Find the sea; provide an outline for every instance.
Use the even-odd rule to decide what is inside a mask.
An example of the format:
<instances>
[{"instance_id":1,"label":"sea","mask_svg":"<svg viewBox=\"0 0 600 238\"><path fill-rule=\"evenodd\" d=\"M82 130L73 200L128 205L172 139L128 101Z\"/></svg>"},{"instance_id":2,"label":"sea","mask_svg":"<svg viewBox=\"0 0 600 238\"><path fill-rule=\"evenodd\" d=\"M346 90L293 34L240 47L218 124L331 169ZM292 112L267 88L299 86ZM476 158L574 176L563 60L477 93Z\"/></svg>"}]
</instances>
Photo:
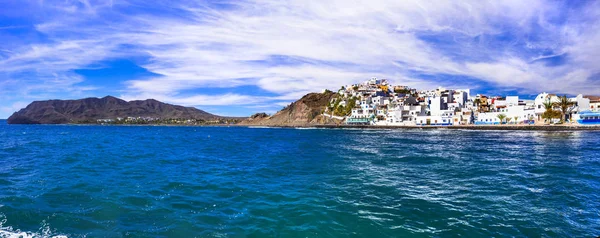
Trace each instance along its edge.
<instances>
[{"instance_id":1,"label":"sea","mask_svg":"<svg viewBox=\"0 0 600 238\"><path fill-rule=\"evenodd\" d=\"M395 130L347 129L159 126L29 125L9 125L0 120L0 237L593 237L600 236L600 132L588 131L547 132L541 131L500 131L399 129Z\"/></svg>"}]
</instances>

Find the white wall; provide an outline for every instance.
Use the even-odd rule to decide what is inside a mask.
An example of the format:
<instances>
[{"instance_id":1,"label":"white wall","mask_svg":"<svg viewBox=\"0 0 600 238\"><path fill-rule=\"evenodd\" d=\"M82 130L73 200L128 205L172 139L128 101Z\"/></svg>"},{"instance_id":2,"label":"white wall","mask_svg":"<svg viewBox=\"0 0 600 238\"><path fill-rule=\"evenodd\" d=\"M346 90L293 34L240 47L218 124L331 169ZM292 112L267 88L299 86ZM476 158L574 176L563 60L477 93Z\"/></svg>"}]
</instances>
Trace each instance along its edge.
<instances>
[{"instance_id":1,"label":"white wall","mask_svg":"<svg viewBox=\"0 0 600 238\"><path fill-rule=\"evenodd\" d=\"M498 112L479 113L476 119L477 122L486 122L486 118L490 122L499 122L498 115L503 114L508 118L511 118L510 123L514 123L515 121L514 117L518 117L517 122L522 122L529 119L531 116L535 117L535 111L530 109L525 109L525 106L511 106L502 109Z\"/></svg>"},{"instance_id":2,"label":"white wall","mask_svg":"<svg viewBox=\"0 0 600 238\"><path fill-rule=\"evenodd\" d=\"M515 106L519 105L519 97L517 96L507 96L506 99L506 105L509 106Z\"/></svg>"},{"instance_id":3,"label":"white wall","mask_svg":"<svg viewBox=\"0 0 600 238\"><path fill-rule=\"evenodd\" d=\"M575 99L574 101L577 103L577 107L576 111L580 112L585 111L587 111L591 109L590 105L590 101L588 98L584 98L583 95L579 94Z\"/></svg>"},{"instance_id":4,"label":"white wall","mask_svg":"<svg viewBox=\"0 0 600 238\"><path fill-rule=\"evenodd\" d=\"M441 115L442 105L443 102L441 97L434 96L436 97L430 97L429 99L430 103L429 107L431 115L432 116L439 116Z\"/></svg>"}]
</instances>

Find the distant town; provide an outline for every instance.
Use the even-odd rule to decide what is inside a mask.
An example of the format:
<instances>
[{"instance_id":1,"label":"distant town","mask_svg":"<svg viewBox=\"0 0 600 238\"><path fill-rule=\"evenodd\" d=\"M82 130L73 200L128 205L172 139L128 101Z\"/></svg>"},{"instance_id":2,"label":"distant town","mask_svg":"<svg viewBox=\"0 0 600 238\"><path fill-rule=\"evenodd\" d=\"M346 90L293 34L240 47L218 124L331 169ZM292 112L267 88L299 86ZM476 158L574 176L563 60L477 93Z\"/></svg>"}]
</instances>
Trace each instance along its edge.
<instances>
[{"instance_id":1,"label":"distant town","mask_svg":"<svg viewBox=\"0 0 600 238\"><path fill-rule=\"evenodd\" d=\"M386 79L373 78L359 84L347 85L340 88L325 110L323 115L341 120L349 125L416 126L489 125L511 124L516 125L564 124L591 125L600 125L600 98L596 96L577 95L575 98L542 92L532 100L525 100L515 96L491 96L479 94L472 95L470 89L448 89L440 87L433 90L419 90L405 86L389 84Z\"/></svg>"},{"instance_id":2,"label":"distant town","mask_svg":"<svg viewBox=\"0 0 600 238\"><path fill-rule=\"evenodd\" d=\"M171 118L143 117L118 117L113 119L97 119L94 121L79 121L78 124L91 124L95 123L100 124L130 125L211 125L234 124L240 120L234 119L221 119L215 120L193 119Z\"/></svg>"}]
</instances>

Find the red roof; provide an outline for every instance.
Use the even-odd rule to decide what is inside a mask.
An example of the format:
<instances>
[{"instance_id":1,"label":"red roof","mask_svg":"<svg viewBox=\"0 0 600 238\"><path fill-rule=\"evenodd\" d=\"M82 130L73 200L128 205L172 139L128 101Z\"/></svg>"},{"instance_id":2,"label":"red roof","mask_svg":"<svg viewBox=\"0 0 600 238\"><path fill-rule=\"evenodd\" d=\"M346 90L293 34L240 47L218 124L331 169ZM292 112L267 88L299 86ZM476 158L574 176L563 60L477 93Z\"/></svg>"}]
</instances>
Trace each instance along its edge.
<instances>
[{"instance_id":1,"label":"red roof","mask_svg":"<svg viewBox=\"0 0 600 238\"><path fill-rule=\"evenodd\" d=\"M590 101L600 101L600 96L595 96L587 95L583 97L586 98L590 99Z\"/></svg>"}]
</instances>

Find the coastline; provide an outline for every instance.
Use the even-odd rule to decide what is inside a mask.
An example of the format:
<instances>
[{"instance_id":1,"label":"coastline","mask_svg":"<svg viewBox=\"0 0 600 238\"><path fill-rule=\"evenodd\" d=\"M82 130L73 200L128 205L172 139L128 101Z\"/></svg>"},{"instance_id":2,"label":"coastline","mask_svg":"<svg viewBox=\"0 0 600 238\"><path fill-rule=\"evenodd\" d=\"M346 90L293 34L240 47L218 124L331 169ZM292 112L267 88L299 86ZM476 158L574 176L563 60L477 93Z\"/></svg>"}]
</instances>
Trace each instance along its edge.
<instances>
[{"instance_id":1,"label":"coastline","mask_svg":"<svg viewBox=\"0 0 600 238\"><path fill-rule=\"evenodd\" d=\"M243 127L254 127L277 128L306 128L329 129L394 129L425 130L485 130L492 131L496 130L509 131L600 131L600 126L563 125L471 125L449 126L402 126L380 125L305 125L301 126L297 125L272 125L268 126L264 125L229 125L234 127L238 126Z\"/></svg>"},{"instance_id":2,"label":"coastline","mask_svg":"<svg viewBox=\"0 0 600 238\"><path fill-rule=\"evenodd\" d=\"M10 125L45 125L78 126L122 126L126 127L137 126L155 126L159 127L163 126L168 127L234 127L257 128L297 128L334 129L355 129L376 130L380 129L417 130L468 130L499 131L600 131L600 126L566 125L468 125L446 126L411 126L389 125L341 125L325 124L283 125L237 124L215 124L197 125L175 124L121 124L69 123L64 124L7 124Z\"/></svg>"}]
</instances>

